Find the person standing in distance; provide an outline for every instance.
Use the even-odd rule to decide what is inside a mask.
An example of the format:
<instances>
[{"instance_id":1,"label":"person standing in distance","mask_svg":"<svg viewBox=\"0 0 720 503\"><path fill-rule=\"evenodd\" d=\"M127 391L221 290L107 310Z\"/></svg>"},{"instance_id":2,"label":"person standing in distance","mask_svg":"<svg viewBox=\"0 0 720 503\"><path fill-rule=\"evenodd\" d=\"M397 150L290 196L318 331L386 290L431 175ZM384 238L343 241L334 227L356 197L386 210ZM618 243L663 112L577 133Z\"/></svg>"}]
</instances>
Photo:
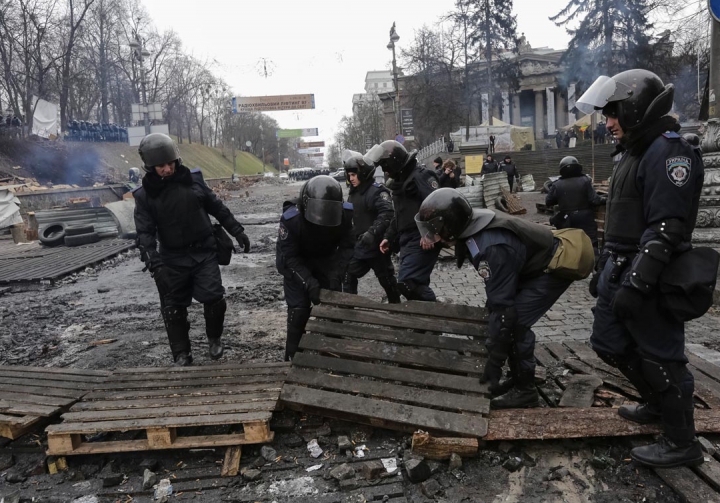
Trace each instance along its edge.
<instances>
[{"instance_id":1,"label":"person standing in distance","mask_svg":"<svg viewBox=\"0 0 720 503\"><path fill-rule=\"evenodd\" d=\"M355 245L353 237L353 212L351 203L343 203L342 188L336 180L326 175L319 175L306 182L302 187L298 199L283 203L283 212L279 225L276 247L276 268L282 276L286 303L288 307L285 361L290 361L296 352L311 312L311 304L316 305L320 303L320 288L341 291L343 277Z\"/></svg>"},{"instance_id":2,"label":"person standing in distance","mask_svg":"<svg viewBox=\"0 0 720 503\"><path fill-rule=\"evenodd\" d=\"M350 186L348 200L353 206L353 234L356 241L354 253L345 273L343 284L343 291L357 295L358 279L364 276L372 269L386 293L389 303L400 303L400 296L398 292L394 269L390 255L379 252L379 245L394 215L391 192L381 184L374 182L375 165L365 163L362 154L347 149L343 154L343 163Z\"/></svg>"},{"instance_id":3,"label":"person standing in distance","mask_svg":"<svg viewBox=\"0 0 720 503\"><path fill-rule=\"evenodd\" d=\"M486 159L481 169L481 174L497 173L499 170L499 166L494 160L493 155L489 154Z\"/></svg>"},{"instance_id":4,"label":"person standing in distance","mask_svg":"<svg viewBox=\"0 0 720 503\"><path fill-rule=\"evenodd\" d=\"M507 177L509 186L512 192L515 184L519 184L520 175L514 162L513 163L511 157L508 153L507 155L505 155L503 163L500 164L498 171L503 171L507 173Z\"/></svg>"},{"instance_id":5,"label":"person standing in distance","mask_svg":"<svg viewBox=\"0 0 720 503\"><path fill-rule=\"evenodd\" d=\"M648 70L632 69L615 75L599 77L577 102L577 108L586 114L601 110L606 119L606 127L620 142L614 154L621 152L622 157L611 178L607 202L604 235L605 245L598 264L599 273L591 285L591 293L597 295L591 345L601 359L620 370L641 394L644 404L621 407L617 410L623 418L640 423L662 423L664 432L656 443L632 449L631 455L634 460L653 467L669 467L703 463L703 453L695 435L693 396L695 379L687 367L684 344L684 323L673 316L670 308L663 306L663 295L658 288L662 272L681 253L691 248L691 236L695 225L704 175L704 168L701 154L676 133L681 127L669 113L673 104L674 86L664 84L658 76Z\"/></svg>"},{"instance_id":6,"label":"person standing in distance","mask_svg":"<svg viewBox=\"0 0 720 503\"><path fill-rule=\"evenodd\" d=\"M392 192L394 211L394 217L379 246L382 253L387 254L392 250L399 250L400 264L398 274L398 291L409 300L436 301L435 293L430 287L430 278L440 252L440 247L421 238L414 221L414 217L424 199L439 186L438 178L434 171L426 169L417 163L417 150L410 153L398 141L388 140L371 148L364 156L365 163L381 167L392 180L389 187Z\"/></svg>"},{"instance_id":7,"label":"person standing in distance","mask_svg":"<svg viewBox=\"0 0 720 503\"><path fill-rule=\"evenodd\" d=\"M242 226L228 209L205 183L200 169L190 170L183 165L177 145L170 137L160 133L153 133L144 137L139 146L139 152L145 173L141 187L134 191L135 207L134 217L137 233L137 244L143 261L155 281L160 297L162 314L175 365L186 366L192 363L188 316L187 310L193 299L203 304L210 357L215 360L223 355L222 336L227 305L216 253L217 247L209 215L213 216L238 242L245 253L249 252L250 242Z\"/></svg>"}]
</instances>

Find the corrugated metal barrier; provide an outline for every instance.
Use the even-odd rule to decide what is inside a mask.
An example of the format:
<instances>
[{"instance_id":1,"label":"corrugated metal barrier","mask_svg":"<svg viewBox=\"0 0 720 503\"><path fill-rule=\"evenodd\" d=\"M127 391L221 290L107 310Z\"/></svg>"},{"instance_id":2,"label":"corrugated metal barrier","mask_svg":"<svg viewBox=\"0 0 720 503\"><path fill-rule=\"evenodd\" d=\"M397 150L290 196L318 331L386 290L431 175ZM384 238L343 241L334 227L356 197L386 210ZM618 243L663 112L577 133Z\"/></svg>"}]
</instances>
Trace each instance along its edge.
<instances>
[{"instance_id":1,"label":"corrugated metal barrier","mask_svg":"<svg viewBox=\"0 0 720 503\"><path fill-rule=\"evenodd\" d=\"M49 225L61 223L71 226L80 225L88 225L92 224L100 237L114 237L118 235L118 230L116 221L110 211L103 207L91 207L85 208L42 210L34 212L38 223L39 232L42 233L43 229Z\"/></svg>"}]
</instances>

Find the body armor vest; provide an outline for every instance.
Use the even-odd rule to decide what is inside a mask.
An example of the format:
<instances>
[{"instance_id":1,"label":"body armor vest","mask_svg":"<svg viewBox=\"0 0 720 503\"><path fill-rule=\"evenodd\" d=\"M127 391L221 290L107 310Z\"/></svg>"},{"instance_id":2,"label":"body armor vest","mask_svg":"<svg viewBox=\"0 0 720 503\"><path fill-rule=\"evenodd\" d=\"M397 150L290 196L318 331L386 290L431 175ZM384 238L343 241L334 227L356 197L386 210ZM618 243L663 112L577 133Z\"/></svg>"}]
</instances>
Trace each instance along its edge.
<instances>
[{"instance_id":1,"label":"body armor vest","mask_svg":"<svg viewBox=\"0 0 720 503\"><path fill-rule=\"evenodd\" d=\"M348 197L348 202L353 205L353 234L355 238L364 233L372 226L377 217L377 212L373 206L373 202L377 191L382 189L374 186L372 182L365 182L355 189L351 191Z\"/></svg>"},{"instance_id":2,"label":"body armor vest","mask_svg":"<svg viewBox=\"0 0 720 503\"><path fill-rule=\"evenodd\" d=\"M509 231L516 235L527 248L526 260L520 275L526 277L536 276L543 273L553 256L554 241L554 237L550 229L541 225L525 221L519 218L513 218L501 212L495 211L496 217L482 230L489 229L504 229Z\"/></svg>"},{"instance_id":3,"label":"body armor vest","mask_svg":"<svg viewBox=\"0 0 720 503\"><path fill-rule=\"evenodd\" d=\"M578 210L590 209L591 205L587 195L588 193L586 186L590 181L585 175L576 177L561 178L554 182L557 193L559 207L561 212L567 213Z\"/></svg>"},{"instance_id":4,"label":"body armor vest","mask_svg":"<svg viewBox=\"0 0 720 503\"><path fill-rule=\"evenodd\" d=\"M201 207L196 193L193 187L195 183L188 185L181 183L171 183L161 191L157 197L148 197L149 204L157 224L158 238L161 249L174 250L181 250L202 242L212 234L212 228L210 219L206 211Z\"/></svg>"},{"instance_id":5,"label":"body armor vest","mask_svg":"<svg viewBox=\"0 0 720 503\"><path fill-rule=\"evenodd\" d=\"M648 227L645 221L642 196L636 185L637 172L642 156L635 156L625 153L611 178L606 210L606 215L604 241L610 243L615 243L629 245L639 245L640 239L643 233Z\"/></svg>"},{"instance_id":6,"label":"body armor vest","mask_svg":"<svg viewBox=\"0 0 720 503\"><path fill-rule=\"evenodd\" d=\"M397 227L398 233L418 230L414 218L419 211L422 202L419 196L414 195L417 189L411 186L415 184L415 178L420 175L423 168L415 168L406 180L404 180L399 188L392 191L394 208L397 221Z\"/></svg>"}]
</instances>

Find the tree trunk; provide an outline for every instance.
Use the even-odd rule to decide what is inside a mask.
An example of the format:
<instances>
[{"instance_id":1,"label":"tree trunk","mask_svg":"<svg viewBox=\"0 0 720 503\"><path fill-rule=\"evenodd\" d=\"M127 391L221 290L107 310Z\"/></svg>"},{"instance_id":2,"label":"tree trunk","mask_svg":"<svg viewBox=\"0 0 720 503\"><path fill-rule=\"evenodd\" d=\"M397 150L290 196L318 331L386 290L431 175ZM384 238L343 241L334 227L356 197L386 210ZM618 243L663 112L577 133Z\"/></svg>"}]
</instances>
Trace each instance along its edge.
<instances>
[{"instance_id":1,"label":"tree trunk","mask_svg":"<svg viewBox=\"0 0 720 503\"><path fill-rule=\"evenodd\" d=\"M486 39L486 56L488 76L488 111L489 115L488 119L488 123L491 127L493 124L493 108L494 94L492 73L491 69L492 65L492 53L490 23L490 9L489 0L485 0L485 5L486 27L485 31Z\"/></svg>"}]
</instances>

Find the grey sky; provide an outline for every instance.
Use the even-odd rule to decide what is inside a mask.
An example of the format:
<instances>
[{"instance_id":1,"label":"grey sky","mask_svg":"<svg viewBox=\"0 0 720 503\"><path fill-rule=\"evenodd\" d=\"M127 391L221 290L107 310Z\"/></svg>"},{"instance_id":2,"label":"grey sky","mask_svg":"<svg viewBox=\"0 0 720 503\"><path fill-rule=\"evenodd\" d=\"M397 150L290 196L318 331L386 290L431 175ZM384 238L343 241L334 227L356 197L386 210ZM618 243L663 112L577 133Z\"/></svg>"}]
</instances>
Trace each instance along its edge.
<instances>
[{"instance_id":1,"label":"grey sky","mask_svg":"<svg viewBox=\"0 0 720 503\"><path fill-rule=\"evenodd\" d=\"M390 26L395 20L400 38L398 48L408 47L413 37L413 32L424 25L437 28L439 18L453 9L454 0L395 2L384 0L320 0L300 2L296 0L235 1L231 0L143 0L152 19L160 29L172 28L180 35L186 51L201 59L215 60L214 70L225 79L235 92L246 96L315 93L316 110L277 112L272 113L282 128L320 128L320 138L330 144L342 115L350 115L352 94L363 92L366 71L391 68L391 52L387 48ZM514 0L518 21L518 33L524 32L532 47L548 46L559 49L565 47L569 38L564 29L557 27L547 19L566 2L544 2L537 0ZM266 59L273 73L266 78L261 75L262 57Z\"/></svg>"}]
</instances>

